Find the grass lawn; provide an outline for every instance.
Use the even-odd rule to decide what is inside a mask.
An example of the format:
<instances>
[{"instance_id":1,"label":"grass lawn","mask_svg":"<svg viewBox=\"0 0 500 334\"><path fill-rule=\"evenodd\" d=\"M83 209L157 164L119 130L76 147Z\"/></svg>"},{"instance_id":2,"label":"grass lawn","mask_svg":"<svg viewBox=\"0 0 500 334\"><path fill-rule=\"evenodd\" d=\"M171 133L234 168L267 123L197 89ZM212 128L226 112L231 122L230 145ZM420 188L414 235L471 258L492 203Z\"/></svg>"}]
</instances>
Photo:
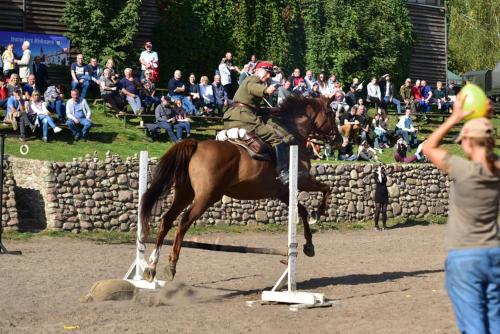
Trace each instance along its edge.
<instances>
[{"instance_id":1,"label":"grass lawn","mask_svg":"<svg viewBox=\"0 0 500 334\"><path fill-rule=\"evenodd\" d=\"M10 127L3 126L0 130L11 136L6 139L5 153L10 155L32 159L56 161L72 161L73 158L82 157L88 154L93 155L96 151L98 157L103 158L107 150L124 158L134 155L143 149L149 151L150 157L159 157L173 145L168 139L167 135L162 132L160 141L150 142L142 129L137 128L140 120L136 119L129 120L126 128L124 128L122 120L112 116L106 116L102 106L92 106L93 113L92 117L94 125L90 133L90 138L88 142L79 141L75 143L69 129L65 129L60 133L56 135L49 129L49 144L41 141L41 130L37 128L37 137L31 137L25 142L29 147L29 152L26 156L21 155L20 150L21 143L17 137L18 132L13 132ZM417 124L421 130L417 137L422 140L432 132L441 122L441 118L437 117L425 124ZM444 145L451 153L460 154L459 146L453 143L453 139L458 135L459 127L456 127L444 141ZM195 139L202 140L213 137L213 131L196 131L192 134ZM392 149L386 149L380 157L381 162L390 163L394 162ZM398 117L391 114L390 119L390 128L394 128ZM197 126L208 127L203 121L196 121L193 125L194 130ZM500 120L497 116L494 120L495 127L500 129ZM316 163L332 163L333 160L327 161L323 160ZM150 117L144 121L151 122ZM370 110L370 114L374 114L374 110ZM355 153L358 147L354 147ZM499 143L497 139L497 148Z\"/></svg>"}]
</instances>

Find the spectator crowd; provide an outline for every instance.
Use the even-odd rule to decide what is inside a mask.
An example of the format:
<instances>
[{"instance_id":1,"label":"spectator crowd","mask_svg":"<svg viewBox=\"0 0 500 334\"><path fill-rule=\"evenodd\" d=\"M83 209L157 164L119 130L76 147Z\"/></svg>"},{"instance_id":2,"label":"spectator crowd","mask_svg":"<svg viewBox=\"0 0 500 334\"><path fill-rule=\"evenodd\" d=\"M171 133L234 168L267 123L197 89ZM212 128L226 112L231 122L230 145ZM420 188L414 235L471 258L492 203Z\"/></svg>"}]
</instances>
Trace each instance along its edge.
<instances>
[{"instance_id":1,"label":"spectator crowd","mask_svg":"<svg viewBox=\"0 0 500 334\"><path fill-rule=\"evenodd\" d=\"M125 68L122 76L116 68L113 59L107 59L104 66L99 65L97 58L92 57L87 65L83 55L79 53L70 68L71 82L70 100L65 100L65 86L49 81L47 67L40 57L32 57L29 42L25 41L22 47L23 53L21 57L16 57L13 52L13 44L8 45L2 53L0 83L0 108L6 108L4 122L11 124L15 131L19 128L20 138L24 141L29 131L35 133L37 126L42 129L42 139L47 142L50 128L56 133L61 132L60 124L65 124L72 133L75 140L87 140L92 125L91 110L86 97L101 98L107 106L118 115L128 115L130 110L136 116L155 113L155 130L164 129L171 141L181 141L184 131L188 137L191 131L190 116L222 116L226 108L232 105L234 95L239 85L248 77L252 75L258 60L256 55L252 55L247 63L240 68L233 63L231 52L225 54L210 80L208 75L202 75L199 80L193 72L184 81L181 70L176 70L167 85L168 94L161 94L157 86L159 78L159 58L150 41L146 43L139 59L140 76L135 78L133 69ZM432 105L440 112L447 113L455 100L456 92L453 82L446 88L438 81L434 90L424 79L413 82L409 77L398 90L389 74L373 78L367 83L356 78L346 85L339 80L335 74L317 73L307 70L304 76L298 67L288 77L279 67L274 66L276 74L271 83L278 87L275 94L267 99L267 104L275 106L291 95L300 95L313 98L322 96L328 99L336 117L339 130L344 139L336 158L340 160L355 160L376 161L383 150L394 146L395 161L410 162L423 159L419 151L414 156L408 156L409 149L418 147L417 137L418 127L413 124L412 114L422 113L424 120ZM317 159L322 158L321 150L322 144L310 138L307 145L312 157ZM388 108L394 108L398 118L395 128L389 128ZM376 110L374 117L367 116L369 105ZM356 153L353 145L357 145Z\"/></svg>"}]
</instances>

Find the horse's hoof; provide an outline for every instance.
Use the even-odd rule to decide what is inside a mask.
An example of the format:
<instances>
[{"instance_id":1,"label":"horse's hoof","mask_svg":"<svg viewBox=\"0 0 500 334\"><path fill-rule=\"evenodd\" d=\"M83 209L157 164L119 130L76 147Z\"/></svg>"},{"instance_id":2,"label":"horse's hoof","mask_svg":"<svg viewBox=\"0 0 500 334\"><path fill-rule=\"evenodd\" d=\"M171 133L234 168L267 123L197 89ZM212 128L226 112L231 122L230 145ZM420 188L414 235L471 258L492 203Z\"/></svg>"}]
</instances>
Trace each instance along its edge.
<instances>
[{"instance_id":1,"label":"horse's hoof","mask_svg":"<svg viewBox=\"0 0 500 334\"><path fill-rule=\"evenodd\" d=\"M175 266L169 265L167 266L165 266L164 271L165 278L169 281L173 281L174 277L176 273L176 269Z\"/></svg>"},{"instance_id":2,"label":"horse's hoof","mask_svg":"<svg viewBox=\"0 0 500 334\"><path fill-rule=\"evenodd\" d=\"M313 257L315 256L315 252L314 245L312 244L304 244L303 247L303 251L305 255L309 257Z\"/></svg>"},{"instance_id":3,"label":"horse's hoof","mask_svg":"<svg viewBox=\"0 0 500 334\"><path fill-rule=\"evenodd\" d=\"M156 270L148 267L144 269L143 276L144 279L149 282L153 282L154 279L156 275Z\"/></svg>"},{"instance_id":4,"label":"horse's hoof","mask_svg":"<svg viewBox=\"0 0 500 334\"><path fill-rule=\"evenodd\" d=\"M309 222L308 221L309 225L317 224L316 223L320 220L320 216L319 212L315 211L313 211L312 213L311 211Z\"/></svg>"}]
</instances>

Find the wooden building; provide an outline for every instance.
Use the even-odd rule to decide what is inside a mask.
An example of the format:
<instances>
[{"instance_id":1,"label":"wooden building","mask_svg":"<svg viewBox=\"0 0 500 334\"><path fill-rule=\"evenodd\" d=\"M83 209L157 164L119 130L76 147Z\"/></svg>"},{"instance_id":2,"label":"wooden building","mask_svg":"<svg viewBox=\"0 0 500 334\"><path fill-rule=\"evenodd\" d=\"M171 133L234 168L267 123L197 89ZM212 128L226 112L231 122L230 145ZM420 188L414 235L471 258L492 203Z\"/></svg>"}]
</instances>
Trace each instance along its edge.
<instances>
[{"instance_id":1,"label":"wooden building","mask_svg":"<svg viewBox=\"0 0 500 334\"><path fill-rule=\"evenodd\" d=\"M425 79L433 86L437 80L446 81L447 57L446 19L445 13L444 0L407 0L415 36L415 44L412 51L409 74L412 79ZM0 0L1 17L0 26L0 31L19 31L50 34L63 34L67 28L60 21L65 4L65 0ZM159 19L159 15L155 0L143 0L140 12L140 25L134 43L138 47L142 46L145 41L151 38L153 26Z\"/></svg>"}]
</instances>

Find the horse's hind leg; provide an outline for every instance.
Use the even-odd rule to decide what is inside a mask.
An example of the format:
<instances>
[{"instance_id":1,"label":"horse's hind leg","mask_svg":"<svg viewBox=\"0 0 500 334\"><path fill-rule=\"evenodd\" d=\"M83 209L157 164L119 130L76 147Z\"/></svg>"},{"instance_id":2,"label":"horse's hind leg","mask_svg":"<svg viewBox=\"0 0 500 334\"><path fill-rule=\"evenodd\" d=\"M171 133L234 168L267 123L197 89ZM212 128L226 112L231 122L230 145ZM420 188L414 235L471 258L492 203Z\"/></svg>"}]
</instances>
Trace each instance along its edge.
<instances>
[{"instance_id":1,"label":"horse's hind leg","mask_svg":"<svg viewBox=\"0 0 500 334\"><path fill-rule=\"evenodd\" d=\"M152 253L151 253L149 266L144 270L143 277L148 281L153 281L156 274L156 270L159 259L160 252L164 239L173 225L176 218L189 203L193 200L194 194L192 189L186 190L181 190L176 188L172 205L166 213L161 216L160 227L157 237L156 246Z\"/></svg>"},{"instance_id":2,"label":"horse's hind leg","mask_svg":"<svg viewBox=\"0 0 500 334\"><path fill-rule=\"evenodd\" d=\"M213 194L195 197L191 206L184 214L177 228L177 231L175 239L169 259L169 266L166 266L164 272L166 279L173 280L176 273L176 265L179 258L180 251L182 246L182 242L186 233L193 222L197 220L210 206L222 197L222 195L216 195Z\"/></svg>"}]
</instances>

